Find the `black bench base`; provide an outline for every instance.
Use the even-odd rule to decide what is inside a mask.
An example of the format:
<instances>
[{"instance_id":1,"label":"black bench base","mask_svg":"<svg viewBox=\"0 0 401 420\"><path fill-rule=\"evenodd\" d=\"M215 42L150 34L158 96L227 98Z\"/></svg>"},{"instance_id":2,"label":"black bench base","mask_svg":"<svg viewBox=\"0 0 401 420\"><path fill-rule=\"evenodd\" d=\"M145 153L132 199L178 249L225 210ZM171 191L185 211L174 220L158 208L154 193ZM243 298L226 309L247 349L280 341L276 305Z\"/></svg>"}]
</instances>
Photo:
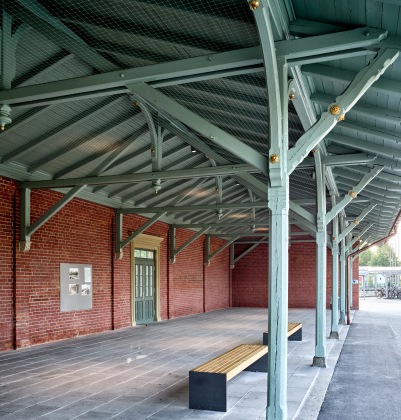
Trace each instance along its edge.
<instances>
[{"instance_id":1,"label":"black bench base","mask_svg":"<svg viewBox=\"0 0 401 420\"><path fill-rule=\"evenodd\" d=\"M302 326L301 328L296 331L296 332L292 334L288 337L288 341L302 341ZM263 345L268 345L268 332L264 332L263 335Z\"/></svg>"},{"instance_id":2,"label":"black bench base","mask_svg":"<svg viewBox=\"0 0 401 420\"><path fill-rule=\"evenodd\" d=\"M227 380L225 374L217 373L189 371L189 408L224 412L227 411ZM258 372L267 372L267 354L266 354L244 370Z\"/></svg>"}]
</instances>

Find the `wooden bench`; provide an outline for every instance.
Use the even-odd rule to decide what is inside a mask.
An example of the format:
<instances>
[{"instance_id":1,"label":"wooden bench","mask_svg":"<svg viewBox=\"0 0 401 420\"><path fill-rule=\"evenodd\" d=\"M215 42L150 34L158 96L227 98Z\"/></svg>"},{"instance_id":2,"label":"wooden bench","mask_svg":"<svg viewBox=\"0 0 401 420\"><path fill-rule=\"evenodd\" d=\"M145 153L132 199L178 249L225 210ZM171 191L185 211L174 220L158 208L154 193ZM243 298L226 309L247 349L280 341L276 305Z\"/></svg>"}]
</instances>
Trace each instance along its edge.
<instances>
[{"instance_id":1,"label":"wooden bench","mask_svg":"<svg viewBox=\"0 0 401 420\"><path fill-rule=\"evenodd\" d=\"M242 344L223 354L193 369L189 373L189 408L217 411L227 411L227 382L238 374L244 370L262 372L267 372L267 357L268 349L266 345L262 345Z\"/></svg>"},{"instance_id":2,"label":"wooden bench","mask_svg":"<svg viewBox=\"0 0 401 420\"><path fill-rule=\"evenodd\" d=\"M288 329L287 336L289 341L302 341L302 323L288 323ZM264 332L263 335L263 343L264 345L268 345L268 332Z\"/></svg>"}]
</instances>

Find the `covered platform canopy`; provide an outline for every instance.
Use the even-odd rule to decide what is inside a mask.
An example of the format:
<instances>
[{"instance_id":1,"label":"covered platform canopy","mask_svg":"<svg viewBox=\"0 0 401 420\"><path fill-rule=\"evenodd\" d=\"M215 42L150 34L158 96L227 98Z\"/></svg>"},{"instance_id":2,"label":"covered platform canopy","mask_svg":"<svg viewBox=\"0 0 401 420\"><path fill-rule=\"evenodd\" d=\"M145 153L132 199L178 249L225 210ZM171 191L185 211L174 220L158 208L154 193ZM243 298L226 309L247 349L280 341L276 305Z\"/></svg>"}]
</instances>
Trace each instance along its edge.
<instances>
[{"instance_id":1,"label":"covered platform canopy","mask_svg":"<svg viewBox=\"0 0 401 420\"><path fill-rule=\"evenodd\" d=\"M6 0L2 2L0 124L5 130L0 136L0 175L21 181L21 226L20 249L28 251L38 229L75 196L116 208L116 256L121 259L124 247L154 222L161 220L172 224L171 260L183 249L174 247L175 228L183 227L228 240L225 246L243 241L253 246L269 240L269 392L267 417L279 419L286 418L286 339L288 284L288 246L295 241L317 241L317 326L314 365L325 366L325 304L326 246L333 248L333 304L332 337L338 336L337 302L338 259L341 255L341 322L345 323L346 259L393 234L400 213L401 191L401 62L398 57L401 46L400 7L395 0L366 0L333 2L305 0L228 0L224 1L122 0L53 0ZM30 190L54 188L66 195L34 222L30 223ZM150 221L126 238L121 236L125 213L144 214ZM215 255L206 249L206 265Z\"/></svg>"}]
</instances>

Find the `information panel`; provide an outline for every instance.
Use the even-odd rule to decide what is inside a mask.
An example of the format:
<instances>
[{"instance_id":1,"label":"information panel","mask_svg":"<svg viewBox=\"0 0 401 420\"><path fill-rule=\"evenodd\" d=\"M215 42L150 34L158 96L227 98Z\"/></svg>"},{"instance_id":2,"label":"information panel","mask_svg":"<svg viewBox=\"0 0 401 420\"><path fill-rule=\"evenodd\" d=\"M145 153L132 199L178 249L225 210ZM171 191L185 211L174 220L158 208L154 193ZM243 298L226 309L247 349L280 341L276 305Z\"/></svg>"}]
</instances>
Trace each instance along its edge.
<instances>
[{"instance_id":1,"label":"information panel","mask_svg":"<svg viewBox=\"0 0 401 420\"><path fill-rule=\"evenodd\" d=\"M92 295L93 291L92 286L92 265L81 264L60 263L60 310L63 311L86 310L92 308Z\"/></svg>"}]
</instances>

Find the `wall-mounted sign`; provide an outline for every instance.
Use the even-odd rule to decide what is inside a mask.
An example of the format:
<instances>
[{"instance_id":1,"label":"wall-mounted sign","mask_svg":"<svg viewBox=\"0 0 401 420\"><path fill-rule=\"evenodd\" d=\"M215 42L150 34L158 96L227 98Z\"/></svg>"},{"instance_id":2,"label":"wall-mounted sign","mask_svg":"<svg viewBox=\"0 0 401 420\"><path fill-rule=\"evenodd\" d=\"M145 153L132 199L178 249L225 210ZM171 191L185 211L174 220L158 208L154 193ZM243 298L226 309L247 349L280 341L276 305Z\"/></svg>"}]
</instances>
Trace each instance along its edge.
<instances>
[{"instance_id":1,"label":"wall-mounted sign","mask_svg":"<svg viewBox=\"0 0 401 420\"><path fill-rule=\"evenodd\" d=\"M67 311L91 309L92 307L92 266L85 264L78 264L60 263L60 311Z\"/></svg>"}]
</instances>

